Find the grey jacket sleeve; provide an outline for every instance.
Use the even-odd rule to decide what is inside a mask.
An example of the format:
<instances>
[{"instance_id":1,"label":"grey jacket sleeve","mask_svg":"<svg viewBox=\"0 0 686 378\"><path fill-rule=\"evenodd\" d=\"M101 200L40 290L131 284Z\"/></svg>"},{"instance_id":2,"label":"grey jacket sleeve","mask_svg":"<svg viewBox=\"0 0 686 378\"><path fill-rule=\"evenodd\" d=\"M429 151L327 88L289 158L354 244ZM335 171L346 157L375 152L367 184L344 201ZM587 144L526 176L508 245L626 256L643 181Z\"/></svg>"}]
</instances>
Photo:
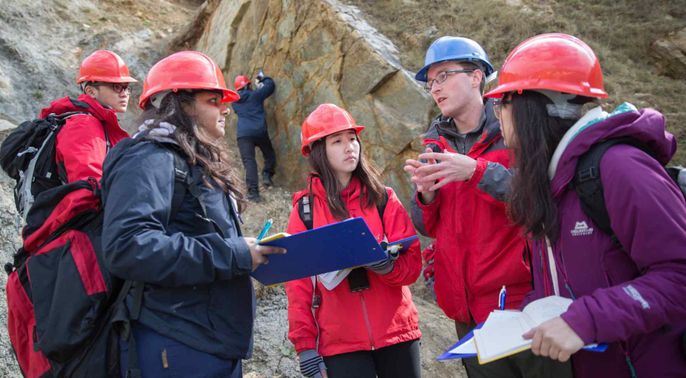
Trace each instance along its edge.
<instances>
[{"instance_id":1,"label":"grey jacket sleeve","mask_svg":"<svg viewBox=\"0 0 686 378\"><path fill-rule=\"evenodd\" d=\"M494 198L499 201L507 201L509 198L511 190L511 182L514 172L512 168L509 169L498 163L492 162L488 162L487 166L482 178L478 184L477 187Z\"/></svg>"},{"instance_id":2,"label":"grey jacket sleeve","mask_svg":"<svg viewBox=\"0 0 686 378\"><path fill-rule=\"evenodd\" d=\"M429 236L426 230L424 223L422 210L419 207L417 203L417 194L416 189L411 197L410 206L410 216L413 224L415 228L421 235L425 236Z\"/></svg>"}]
</instances>

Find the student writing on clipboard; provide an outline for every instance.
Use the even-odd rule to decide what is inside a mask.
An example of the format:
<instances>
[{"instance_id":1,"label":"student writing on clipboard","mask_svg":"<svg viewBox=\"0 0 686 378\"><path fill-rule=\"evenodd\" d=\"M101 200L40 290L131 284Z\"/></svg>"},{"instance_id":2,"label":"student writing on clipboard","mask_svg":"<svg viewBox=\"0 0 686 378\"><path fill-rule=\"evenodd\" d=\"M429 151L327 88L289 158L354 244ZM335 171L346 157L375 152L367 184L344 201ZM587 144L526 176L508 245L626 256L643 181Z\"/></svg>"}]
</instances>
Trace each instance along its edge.
<instances>
[{"instance_id":1,"label":"student writing on clipboard","mask_svg":"<svg viewBox=\"0 0 686 378\"><path fill-rule=\"evenodd\" d=\"M416 281L421 270L419 243L415 241L407 251L365 267L292 281L285 285L288 298L289 337L298 353L301 373L308 377L420 377L418 314L407 286ZM315 228L353 217L363 217L378 240L399 240L415 234L410 218L392 189L384 187L377 172L363 156L359 134L364 127L357 124L347 111L333 104L322 104L307 117L302 126L302 152L308 159L313 171L309 176L307 189L295 194L287 232L293 234L304 231L309 228L301 217L302 200L307 202L310 226Z\"/></svg>"}]
</instances>

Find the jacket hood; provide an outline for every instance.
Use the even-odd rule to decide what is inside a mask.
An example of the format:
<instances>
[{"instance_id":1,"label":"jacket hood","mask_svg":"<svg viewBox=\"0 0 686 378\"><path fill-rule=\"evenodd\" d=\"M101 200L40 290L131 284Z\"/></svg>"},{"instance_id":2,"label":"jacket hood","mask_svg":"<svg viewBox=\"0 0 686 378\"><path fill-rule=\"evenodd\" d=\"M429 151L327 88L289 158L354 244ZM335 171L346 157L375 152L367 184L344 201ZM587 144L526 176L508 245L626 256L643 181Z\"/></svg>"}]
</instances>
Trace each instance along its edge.
<instances>
[{"instance_id":1,"label":"jacket hood","mask_svg":"<svg viewBox=\"0 0 686 378\"><path fill-rule=\"evenodd\" d=\"M40 113L40 118L44 118L51 113L60 114L73 111L86 112L92 115L100 121L109 122L113 120L116 122L116 114L112 109L108 109L104 107L95 99L85 94L82 94L76 99L69 97L65 97L55 100L47 107L42 109Z\"/></svg>"},{"instance_id":2,"label":"jacket hood","mask_svg":"<svg viewBox=\"0 0 686 378\"><path fill-rule=\"evenodd\" d=\"M553 196L559 195L573 178L579 157L588 151L592 145L604 140L619 138L631 138L649 149L654 157L664 166L668 163L676 151L676 141L673 135L665 131L665 116L653 109L643 109L639 110L631 104L623 103L610 113L606 113L599 107L593 109L588 112L567 131L558 145L549 164L548 174L552 182L552 190Z\"/></svg>"}]
</instances>

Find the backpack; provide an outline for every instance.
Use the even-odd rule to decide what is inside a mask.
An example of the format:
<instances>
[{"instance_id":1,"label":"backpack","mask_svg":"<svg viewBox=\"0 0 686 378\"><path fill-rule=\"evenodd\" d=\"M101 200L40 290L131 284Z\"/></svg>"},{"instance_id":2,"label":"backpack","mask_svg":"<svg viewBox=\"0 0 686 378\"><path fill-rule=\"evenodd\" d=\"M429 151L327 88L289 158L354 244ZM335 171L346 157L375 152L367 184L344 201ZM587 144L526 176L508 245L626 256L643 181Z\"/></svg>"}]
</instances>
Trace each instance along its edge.
<instances>
[{"instance_id":1,"label":"backpack","mask_svg":"<svg viewBox=\"0 0 686 378\"><path fill-rule=\"evenodd\" d=\"M613 243L624 249L611 227L609 215L604 201L603 190L600 174L600 161L607 149L617 144L628 144L640 149L653 156L650 150L631 138L619 138L602 141L594 145L584 154L578 160L572 184L580 200L582 209L603 232L611 236ZM686 199L686 168L679 166L664 167L669 176L673 180ZM681 337L681 347L683 355L686 356L686 330Z\"/></svg>"},{"instance_id":2,"label":"backpack","mask_svg":"<svg viewBox=\"0 0 686 378\"><path fill-rule=\"evenodd\" d=\"M76 115L90 113L75 111L58 114L51 114L44 118L25 121L9 134L0 147L0 165L5 172L16 181L14 191L15 205L22 219L26 219L29 210L37 195L41 192L61 185L65 183L59 172L55 158L56 136L69 118ZM72 99L72 103L88 109L88 104Z\"/></svg>"},{"instance_id":3,"label":"backpack","mask_svg":"<svg viewBox=\"0 0 686 378\"><path fill-rule=\"evenodd\" d=\"M143 284L119 279L110 275L105 266L101 241L103 216L98 182L94 178L65 184L40 192L27 215L27 223L23 230L24 245L14 256L14 262L6 264L5 269L9 275L7 284L8 326L11 344L22 372L26 377L120 377L118 337L129 338L130 323L138 318L142 302ZM174 187L171 216L175 216L187 191L199 200L197 184L192 180L186 160L168 143L156 142L172 151L174 158ZM64 217L65 222L46 231L41 227L46 220L51 221L60 214L60 204L67 195L73 212ZM136 370L135 341L130 340L129 371ZM117 145L124 149L145 139L125 139ZM122 305L131 290L134 298L130 307ZM48 237L35 236L48 231Z\"/></svg>"},{"instance_id":4,"label":"backpack","mask_svg":"<svg viewBox=\"0 0 686 378\"><path fill-rule=\"evenodd\" d=\"M650 150L631 138L617 138L603 141L594 145L583 155L578 160L575 173L572 184L580 200L582 209L586 215L590 217L597 226L604 232L612 237L613 242L621 246L615 234L611 228L603 194L603 189L600 172L600 161L605 152L611 147L618 144L628 144L642 150L652 156L652 152ZM668 174L680 189L686 199L686 169L678 165L673 167L664 167Z\"/></svg>"}]
</instances>

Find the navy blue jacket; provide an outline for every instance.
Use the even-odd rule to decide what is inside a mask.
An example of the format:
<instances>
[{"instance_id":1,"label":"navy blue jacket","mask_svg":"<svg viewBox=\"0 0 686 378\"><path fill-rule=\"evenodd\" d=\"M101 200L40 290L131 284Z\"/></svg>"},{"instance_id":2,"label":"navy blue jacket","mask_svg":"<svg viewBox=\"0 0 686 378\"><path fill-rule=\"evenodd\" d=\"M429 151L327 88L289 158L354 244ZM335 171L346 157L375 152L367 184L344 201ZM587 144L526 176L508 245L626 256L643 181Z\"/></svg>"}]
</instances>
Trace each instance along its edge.
<instances>
[{"instance_id":1,"label":"navy blue jacket","mask_svg":"<svg viewBox=\"0 0 686 378\"><path fill-rule=\"evenodd\" d=\"M198 200L187 191L182 204L174 219L170 219L172 197L174 190L174 158L169 149L152 142L139 142L125 149L115 146L107 156L102 183L104 210L103 241L107 266L116 277L145 282L145 287L140 322L159 333L199 350L226 359L245 359L251 355L255 297L250 276L252 260L248 246L241 237L237 214L230 198L222 190L209 188L202 183L202 170L197 166L191 166L190 174L202 192L202 198L207 210L207 218L203 217ZM127 303L131 304L131 294Z\"/></svg>"},{"instance_id":2,"label":"navy blue jacket","mask_svg":"<svg viewBox=\"0 0 686 378\"><path fill-rule=\"evenodd\" d=\"M262 81L262 86L254 91L246 87L238 92L240 96L240 100L231 104L238 118L237 127L237 138L246 137L268 137L265 113L263 103L265 99L272 95L275 89L275 82L269 77L265 76Z\"/></svg>"}]
</instances>

